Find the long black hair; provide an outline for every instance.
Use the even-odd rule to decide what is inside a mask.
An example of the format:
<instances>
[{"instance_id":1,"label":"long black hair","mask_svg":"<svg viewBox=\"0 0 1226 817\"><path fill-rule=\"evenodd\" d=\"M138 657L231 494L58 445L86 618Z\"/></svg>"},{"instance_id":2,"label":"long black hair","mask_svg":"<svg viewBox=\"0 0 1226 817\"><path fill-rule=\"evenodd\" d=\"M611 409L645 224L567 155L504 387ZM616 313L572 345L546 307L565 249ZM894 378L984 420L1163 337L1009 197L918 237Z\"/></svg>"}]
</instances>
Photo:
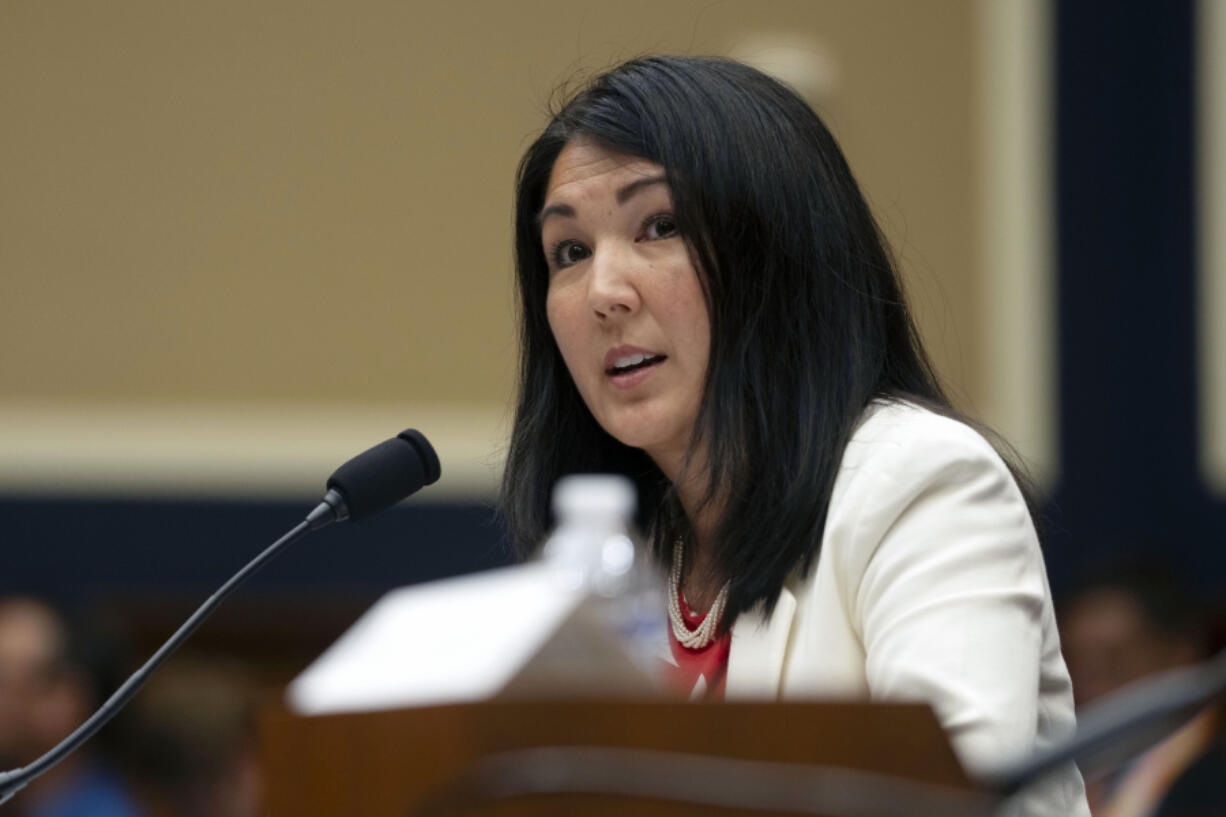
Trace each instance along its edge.
<instances>
[{"instance_id":1,"label":"long black hair","mask_svg":"<svg viewBox=\"0 0 1226 817\"><path fill-rule=\"evenodd\" d=\"M700 273L711 324L709 364L691 452L705 444L709 499L719 496L722 508L714 534L715 569L731 583L724 622L759 603L772 607L787 575L798 567L806 571L819 553L828 504L845 446L864 411L874 399L906 399L951 416L958 416L939 383L906 305L894 260L835 140L811 108L790 89L754 68L720 58L650 57L627 62L600 76L561 107L521 160L517 175L515 253L522 320L519 395L502 488L502 507L519 548L535 546L548 531L550 491L557 478L576 471L625 473L638 485L644 527L653 531L656 553L662 560L690 527L671 485L642 451L623 445L597 425L573 383L548 325L545 308L549 276L538 219L555 159L570 140L582 137L614 152L649 160L663 166L671 189L677 223Z\"/></svg>"}]
</instances>

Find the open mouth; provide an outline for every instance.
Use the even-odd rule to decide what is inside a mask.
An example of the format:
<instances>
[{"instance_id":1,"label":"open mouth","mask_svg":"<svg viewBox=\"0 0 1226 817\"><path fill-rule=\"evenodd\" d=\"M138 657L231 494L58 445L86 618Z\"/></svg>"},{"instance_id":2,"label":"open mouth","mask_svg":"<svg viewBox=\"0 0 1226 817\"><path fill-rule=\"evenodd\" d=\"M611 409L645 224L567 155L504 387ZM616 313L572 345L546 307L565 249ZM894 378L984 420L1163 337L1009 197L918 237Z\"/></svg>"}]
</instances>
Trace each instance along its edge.
<instances>
[{"instance_id":1,"label":"open mouth","mask_svg":"<svg viewBox=\"0 0 1226 817\"><path fill-rule=\"evenodd\" d=\"M618 359L606 370L606 374L613 376L623 375L658 364L666 360L667 355L640 354L627 355Z\"/></svg>"}]
</instances>

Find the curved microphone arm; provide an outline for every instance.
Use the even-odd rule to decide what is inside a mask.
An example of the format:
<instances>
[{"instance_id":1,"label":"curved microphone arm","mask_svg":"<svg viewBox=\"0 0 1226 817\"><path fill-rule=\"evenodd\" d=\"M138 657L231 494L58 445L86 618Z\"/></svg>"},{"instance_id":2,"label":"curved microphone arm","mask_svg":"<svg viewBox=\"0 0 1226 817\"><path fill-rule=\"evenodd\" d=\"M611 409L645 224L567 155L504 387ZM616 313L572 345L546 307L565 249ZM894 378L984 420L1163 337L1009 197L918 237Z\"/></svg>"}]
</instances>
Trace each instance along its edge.
<instances>
[{"instance_id":1,"label":"curved microphone arm","mask_svg":"<svg viewBox=\"0 0 1226 817\"><path fill-rule=\"evenodd\" d=\"M50 750L27 766L0 774L0 805L8 800L29 782L54 766L91 737L117 714L145 683L154 670L164 662L208 617L235 589L292 543L331 520L313 523L309 516L262 552L205 601L153 655L148 661L128 678L95 713L66 738ZM319 507L329 507L327 502L321 502Z\"/></svg>"},{"instance_id":2,"label":"curved microphone arm","mask_svg":"<svg viewBox=\"0 0 1226 817\"><path fill-rule=\"evenodd\" d=\"M427 439L416 429L407 429L397 436L372 447L341 465L327 481L327 491L321 502L296 526L253 559L204 602L154 655L124 682L97 711L61 742L27 766L0 773L0 804L6 802L32 780L54 766L96 733L126 705L152 674L208 617L240 585L298 539L335 521L364 518L387 508L439 479L440 469L438 457Z\"/></svg>"}]
</instances>

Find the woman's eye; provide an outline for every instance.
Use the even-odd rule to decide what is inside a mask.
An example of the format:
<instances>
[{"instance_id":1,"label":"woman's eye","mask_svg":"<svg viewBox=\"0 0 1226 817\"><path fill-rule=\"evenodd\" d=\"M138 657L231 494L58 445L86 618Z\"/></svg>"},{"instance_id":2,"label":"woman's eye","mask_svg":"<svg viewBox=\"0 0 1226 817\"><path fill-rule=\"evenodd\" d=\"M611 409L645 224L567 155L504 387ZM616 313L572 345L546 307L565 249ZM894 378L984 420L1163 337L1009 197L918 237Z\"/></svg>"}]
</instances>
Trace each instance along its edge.
<instances>
[{"instance_id":1,"label":"woman's eye","mask_svg":"<svg viewBox=\"0 0 1226 817\"><path fill-rule=\"evenodd\" d=\"M645 240L658 240L673 237L679 234L675 218L670 214L662 214L650 218L645 225L644 232Z\"/></svg>"},{"instance_id":2,"label":"woman's eye","mask_svg":"<svg viewBox=\"0 0 1226 817\"><path fill-rule=\"evenodd\" d=\"M550 253L552 261L557 268L563 268L568 267L585 259L590 256L591 252L586 246L572 240L566 240L555 245Z\"/></svg>"}]
</instances>

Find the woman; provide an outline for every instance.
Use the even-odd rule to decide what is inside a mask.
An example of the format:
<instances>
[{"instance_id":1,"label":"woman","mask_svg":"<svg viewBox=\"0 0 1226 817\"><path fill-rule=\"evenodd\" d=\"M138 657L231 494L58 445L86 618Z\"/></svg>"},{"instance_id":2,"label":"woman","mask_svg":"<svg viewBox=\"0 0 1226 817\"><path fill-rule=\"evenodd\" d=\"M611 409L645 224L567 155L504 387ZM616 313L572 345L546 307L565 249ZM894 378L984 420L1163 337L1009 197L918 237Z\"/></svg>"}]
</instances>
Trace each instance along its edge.
<instances>
[{"instance_id":1,"label":"woman","mask_svg":"<svg viewBox=\"0 0 1226 817\"><path fill-rule=\"evenodd\" d=\"M1027 496L1004 461L955 411L938 383L905 304L894 262L834 140L811 109L790 90L752 68L722 59L654 58L631 61L599 77L560 110L520 163L517 192L516 257L522 316L520 389L502 502L517 543L531 546L547 534L550 489L559 476L574 472L616 472L635 480L656 556L672 569L673 658L704 693L775 698L842 695L929 700L967 765L979 769L1053 739L1072 728L1072 699ZM1028 814L1084 814L1081 778L1071 769L1031 795Z\"/></svg>"}]
</instances>

